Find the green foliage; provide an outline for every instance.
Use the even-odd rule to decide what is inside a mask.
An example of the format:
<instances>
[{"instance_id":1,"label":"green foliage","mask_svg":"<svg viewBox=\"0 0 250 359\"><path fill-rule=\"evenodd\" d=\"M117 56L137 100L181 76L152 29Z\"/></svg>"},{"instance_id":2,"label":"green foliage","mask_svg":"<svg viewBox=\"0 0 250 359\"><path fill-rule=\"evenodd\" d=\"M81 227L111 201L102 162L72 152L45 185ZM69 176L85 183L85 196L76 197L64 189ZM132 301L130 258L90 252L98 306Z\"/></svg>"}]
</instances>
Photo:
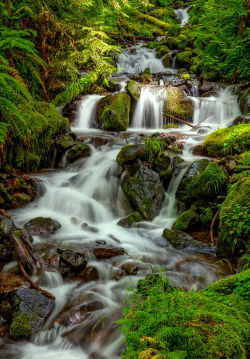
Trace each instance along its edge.
<instances>
[{"instance_id":1,"label":"green foliage","mask_svg":"<svg viewBox=\"0 0 250 359\"><path fill-rule=\"evenodd\" d=\"M249 277L249 273L243 273L235 277L228 277L233 285L230 290L218 291L222 286L227 287L226 283L219 281L215 288L209 286L207 290L198 292L186 292L171 288L168 282L160 279L164 276L152 276L156 279L144 279L144 285L138 282L138 290L134 291L124 312L124 318L119 321L127 343L126 350L122 357L127 358L139 358L144 359L153 358L185 358L194 359L204 358L211 359L215 358L240 359L247 358L246 338L248 334L247 325L247 312L243 305L247 303L247 293ZM244 288L241 292L236 288Z\"/></svg>"},{"instance_id":2,"label":"green foliage","mask_svg":"<svg viewBox=\"0 0 250 359\"><path fill-rule=\"evenodd\" d=\"M13 319L13 320L10 327L10 333L11 337L15 339L20 338L25 338L23 337L29 338L31 334L30 320L28 316L24 314L23 314L19 316Z\"/></svg>"},{"instance_id":3,"label":"green foliage","mask_svg":"<svg viewBox=\"0 0 250 359\"><path fill-rule=\"evenodd\" d=\"M157 157L159 153L163 151L164 147L164 145L161 140L156 137L148 137L145 143L146 147L146 156L149 162L151 162Z\"/></svg>"}]
</instances>

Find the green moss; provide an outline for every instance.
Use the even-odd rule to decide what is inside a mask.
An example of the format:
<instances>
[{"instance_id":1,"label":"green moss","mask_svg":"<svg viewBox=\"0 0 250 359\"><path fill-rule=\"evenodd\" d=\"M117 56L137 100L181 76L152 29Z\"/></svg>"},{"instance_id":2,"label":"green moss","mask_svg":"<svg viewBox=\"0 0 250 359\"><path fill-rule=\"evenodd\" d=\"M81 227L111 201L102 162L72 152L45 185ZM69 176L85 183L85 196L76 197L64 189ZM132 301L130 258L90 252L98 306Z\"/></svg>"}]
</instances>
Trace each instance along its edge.
<instances>
[{"instance_id":1,"label":"green moss","mask_svg":"<svg viewBox=\"0 0 250 359\"><path fill-rule=\"evenodd\" d=\"M173 230L178 230L182 231L187 232L191 230L196 226L199 221L199 217L197 213L192 209L190 209L182 213L174 223L172 227Z\"/></svg>"},{"instance_id":2,"label":"green moss","mask_svg":"<svg viewBox=\"0 0 250 359\"><path fill-rule=\"evenodd\" d=\"M186 96L185 95L182 89L178 87L168 86L166 89L166 100L164 106L164 113L166 117L169 115L173 115L179 119L188 120L192 119L194 107L192 100Z\"/></svg>"},{"instance_id":3,"label":"green moss","mask_svg":"<svg viewBox=\"0 0 250 359\"><path fill-rule=\"evenodd\" d=\"M163 57L162 62L165 67L171 67L171 55L169 54L167 54Z\"/></svg>"},{"instance_id":4,"label":"green moss","mask_svg":"<svg viewBox=\"0 0 250 359\"><path fill-rule=\"evenodd\" d=\"M192 63L193 51L191 50L188 50L178 53L177 58L177 63L179 67L183 67L188 68L190 67Z\"/></svg>"},{"instance_id":5,"label":"green moss","mask_svg":"<svg viewBox=\"0 0 250 359\"><path fill-rule=\"evenodd\" d=\"M178 231L170 230L166 228L166 230L165 228L163 232L163 236L173 247L177 247L176 246L178 242L177 239L178 241Z\"/></svg>"},{"instance_id":6,"label":"green moss","mask_svg":"<svg viewBox=\"0 0 250 359\"><path fill-rule=\"evenodd\" d=\"M250 87L248 88L242 92L242 93L239 98L239 105L242 113L245 114L249 114L250 110L249 103L248 105L248 100L247 100L250 95Z\"/></svg>"},{"instance_id":7,"label":"green moss","mask_svg":"<svg viewBox=\"0 0 250 359\"><path fill-rule=\"evenodd\" d=\"M250 135L249 137L250 125L248 124L242 124L228 128L219 130L211 134L205 139L204 144L206 147L209 156L223 156L229 154L239 154L246 151L249 147L250 143Z\"/></svg>"},{"instance_id":8,"label":"green moss","mask_svg":"<svg viewBox=\"0 0 250 359\"><path fill-rule=\"evenodd\" d=\"M217 256L224 256L228 257L237 256L246 251L250 225L249 214L250 178L243 178L232 186L225 200L222 205L220 212L220 221L219 228L220 232L218 241L217 252Z\"/></svg>"},{"instance_id":9,"label":"green moss","mask_svg":"<svg viewBox=\"0 0 250 359\"><path fill-rule=\"evenodd\" d=\"M209 228L211 225L211 223L213 219L213 212L211 208L209 207L205 208L201 208L200 210L201 212L200 217L200 221L203 225L204 227Z\"/></svg>"},{"instance_id":10,"label":"green moss","mask_svg":"<svg viewBox=\"0 0 250 359\"><path fill-rule=\"evenodd\" d=\"M26 315L25 314L21 314L20 316L14 318L12 321L10 328L10 334L13 339L22 338L29 338L31 334L30 318Z\"/></svg>"},{"instance_id":11,"label":"green moss","mask_svg":"<svg viewBox=\"0 0 250 359\"><path fill-rule=\"evenodd\" d=\"M101 126L104 130L117 131L126 131L129 125L129 117L131 100L128 94L124 92L120 92L113 95L109 95L99 101L97 108L97 119Z\"/></svg>"},{"instance_id":12,"label":"green moss","mask_svg":"<svg viewBox=\"0 0 250 359\"><path fill-rule=\"evenodd\" d=\"M131 163L137 159L142 159L146 160L146 146L143 144L137 144L133 145L129 145L123 146L118 155L116 159L117 163L121 166L125 166L123 165L126 164Z\"/></svg>"},{"instance_id":13,"label":"green moss","mask_svg":"<svg viewBox=\"0 0 250 359\"><path fill-rule=\"evenodd\" d=\"M129 82L126 88L128 92L134 101L138 101L141 93L142 86L141 84L133 80Z\"/></svg>"},{"instance_id":14,"label":"green moss","mask_svg":"<svg viewBox=\"0 0 250 359\"><path fill-rule=\"evenodd\" d=\"M158 58L162 58L163 56L168 54L170 51L170 50L167 46L163 45L159 45L161 46L158 46L156 51L156 55Z\"/></svg>"}]
</instances>

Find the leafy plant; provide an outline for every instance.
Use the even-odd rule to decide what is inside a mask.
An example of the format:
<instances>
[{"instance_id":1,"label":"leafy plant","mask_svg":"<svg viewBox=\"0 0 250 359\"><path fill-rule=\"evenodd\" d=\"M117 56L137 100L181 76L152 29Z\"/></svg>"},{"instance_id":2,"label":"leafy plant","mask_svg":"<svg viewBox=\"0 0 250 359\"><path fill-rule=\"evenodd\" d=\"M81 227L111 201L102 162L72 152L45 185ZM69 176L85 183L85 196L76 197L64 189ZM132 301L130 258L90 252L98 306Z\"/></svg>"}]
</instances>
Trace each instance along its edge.
<instances>
[{"instance_id":1,"label":"leafy plant","mask_svg":"<svg viewBox=\"0 0 250 359\"><path fill-rule=\"evenodd\" d=\"M149 162L152 162L156 157L164 148L164 146L161 140L156 137L148 137L145 143L146 145L146 155Z\"/></svg>"}]
</instances>

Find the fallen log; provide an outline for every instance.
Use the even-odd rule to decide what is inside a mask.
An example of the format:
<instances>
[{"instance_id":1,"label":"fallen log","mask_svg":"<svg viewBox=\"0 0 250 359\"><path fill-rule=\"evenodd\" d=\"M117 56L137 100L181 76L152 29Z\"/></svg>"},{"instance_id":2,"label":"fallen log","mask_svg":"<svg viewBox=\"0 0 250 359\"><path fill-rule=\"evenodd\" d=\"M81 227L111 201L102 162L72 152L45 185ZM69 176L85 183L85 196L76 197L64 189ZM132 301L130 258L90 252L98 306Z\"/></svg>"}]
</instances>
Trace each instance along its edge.
<instances>
[{"instance_id":1,"label":"fallen log","mask_svg":"<svg viewBox=\"0 0 250 359\"><path fill-rule=\"evenodd\" d=\"M168 114L165 114L166 117L169 117L175 120L183 123L193 128L197 127L193 125L192 125L189 123L181 119L180 119Z\"/></svg>"}]
</instances>

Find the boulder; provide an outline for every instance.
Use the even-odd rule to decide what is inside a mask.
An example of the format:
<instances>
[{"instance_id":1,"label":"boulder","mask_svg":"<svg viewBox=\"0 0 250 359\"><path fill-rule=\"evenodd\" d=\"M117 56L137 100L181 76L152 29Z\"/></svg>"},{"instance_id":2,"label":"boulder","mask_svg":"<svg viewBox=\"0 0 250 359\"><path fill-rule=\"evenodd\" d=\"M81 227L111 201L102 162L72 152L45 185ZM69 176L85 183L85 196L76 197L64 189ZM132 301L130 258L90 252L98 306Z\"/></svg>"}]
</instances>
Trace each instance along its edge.
<instances>
[{"instance_id":1,"label":"boulder","mask_svg":"<svg viewBox=\"0 0 250 359\"><path fill-rule=\"evenodd\" d=\"M15 228L13 220L2 215L0 215L0 241L1 243L4 239L8 239L9 236L12 230Z\"/></svg>"},{"instance_id":2,"label":"boulder","mask_svg":"<svg viewBox=\"0 0 250 359\"><path fill-rule=\"evenodd\" d=\"M214 83L210 82L203 82L201 86L199 86L199 91L201 94L206 93L211 91L215 91L216 87L215 87L216 85Z\"/></svg>"},{"instance_id":3,"label":"boulder","mask_svg":"<svg viewBox=\"0 0 250 359\"><path fill-rule=\"evenodd\" d=\"M70 310L66 323L67 326L72 325L78 324L86 320L90 315L93 312L104 308L104 305L99 301L89 301L91 302L86 302Z\"/></svg>"},{"instance_id":4,"label":"boulder","mask_svg":"<svg viewBox=\"0 0 250 359\"><path fill-rule=\"evenodd\" d=\"M81 274L82 278L83 276L84 281L88 282L91 281L97 281L99 277L98 270L93 266L89 266L85 268Z\"/></svg>"},{"instance_id":5,"label":"boulder","mask_svg":"<svg viewBox=\"0 0 250 359\"><path fill-rule=\"evenodd\" d=\"M60 254L59 269L63 277L68 278L73 278L79 275L85 268L87 264L87 262L85 258L85 253L79 252L73 250L65 249L67 250L61 249L57 249L58 253Z\"/></svg>"},{"instance_id":6,"label":"boulder","mask_svg":"<svg viewBox=\"0 0 250 359\"><path fill-rule=\"evenodd\" d=\"M246 88L241 94L238 100L241 111L244 115L248 115L250 111L250 88Z\"/></svg>"},{"instance_id":7,"label":"boulder","mask_svg":"<svg viewBox=\"0 0 250 359\"><path fill-rule=\"evenodd\" d=\"M248 149L250 145L250 138L249 134L250 128L250 124L240 124L229 128L221 129L212 133L205 138L204 144L206 148L208 155L212 157L240 154Z\"/></svg>"},{"instance_id":8,"label":"boulder","mask_svg":"<svg viewBox=\"0 0 250 359\"><path fill-rule=\"evenodd\" d=\"M250 120L242 116L238 116L233 122L231 126L231 127L234 126L241 124L248 124L250 121Z\"/></svg>"},{"instance_id":9,"label":"boulder","mask_svg":"<svg viewBox=\"0 0 250 359\"><path fill-rule=\"evenodd\" d=\"M25 223L24 228L26 230L32 235L36 235L38 236L45 237L56 232L60 227L61 229L61 224L57 221L51 218L37 217Z\"/></svg>"},{"instance_id":10,"label":"boulder","mask_svg":"<svg viewBox=\"0 0 250 359\"><path fill-rule=\"evenodd\" d=\"M139 99L141 92L143 86L139 83L133 80L132 80L127 84L126 89L130 96L131 96L132 100L137 102Z\"/></svg>"},{"instance_id":11,"label":"boulder","mask_svg":"<svg viewBox=\"0 0 250 359\"><path fill-rule=\"evenodd\" d=\"M186 96L184 92L180 87L169 86L167 87L166 88L166 98L164 106L164 114L167 118L168 115L172 115L180 119L187 120L191 121L193 116L194 106L194 105L191 99L187 96Z\"/></svg>"},{"instance_id":12,"label":"boulder","mask_svg":"<svg viewBox=\"0 0 250 359\"><path fill-rule=\"evenodd\" d=\"M192 231L196 227L199 222L199 216L195 211L195 210L190 208L190 209L182 213L177 219L174 223L172 227L173 230L179 230L181 231L188 232Z\"/></svg>"},{"instance_id":13,"label":"boulder","mask_svg":"<svg viewBox=\"0 0 250 359\"><path fill-rule=\"evenodd\" d=\"M144 165L138 160L128 171L124 177L121 184L123 192L133 207L137 211L142 215L144 219L148 220L152 220L160 211L165 197L165 191L163 186L161 183L159 174L148 167Z\"/></svg>"},{"instance_id":14,"label":"boulder","mask_svg":"<svg viewBox=\"0 0 250 359\"><path fill-rule=\"evenodd\" d=\"M249 208L250 186L250 179L246 176L234 184L230 189L225 201L223 203L221 208L219 217L220 221L219 226L219 234L217 252L217 257L230 257L239 256L246 252L249 239Z\"/></svg>"},{"instance_id":15,"label":"boulder","mask_svg":"<svg viewBox=\"0 0 250 359\"><path fill-rule=\"evenodd\" d=\"M129 145L123 146L118 155L116 159L117 163L121 166L123 166L127 164L131 164L133 162L137 159L146 160L146 148L145 144L132 144L134 145Z\"/></svg>"},{"instance_id":16,"label":"boulder","mask_svg":"<svg viewBox=\"0 0 250 359\"><path fill-rule=\"evenodd\" d=\"M178 230L174 230L164 229L163 233L163 237L175 248L181 250L198 253L215 253L216 249L215 247L212 247L207 244L205 244L196 240L188 234L184 232Z\"/></svg>"},{"instance_id":17,"label":"boulder","mask_svg":"<svg viewBox=\"0 0 250 359\"><path fill-rule=\"evenodd\" d=\"M123 248L109 245L101 246L101 245L99 246L94 248L93 251L97 259L106 259L111 258L117 256L124 255L125 252Z\"/></svg>"},{"instance_id":18,"label":"boulder","mask_svg":"<svg viewBox=\"0 0 250 359\"><path fill-rule=\"evenodd\" d=\"M45 321L50 314L53 310L55 306L54 300L48 298L44 295L35 289L21 288L11 293L11 302L13 318L11 323L10 330L11 338L16 339L22 337L28 337L41 329Z\"/></svg>"},{"instance_id":19,"label":"boulder","mask_svg":"<svg viewBox=\"0 0 250 359\"><path fill-rule=\"evenodd\" d=\"M130 96L125 92L120 92L115 94L106 96L100 100L97 106L97 121L100 128L104 130L113 131L126 131L129 125L129 116L131 103Z\"/></svg>"},{"instance_id":20,"label":"boulder","mask_svg":"<svg viewBox=\"0 0 250 359\"><path fill-rule=\"evenodd\" d=\"M141 222L143 219L143 218L141 214L137 212L133 212L128 216L124 218L123 218L117 223L119 226L126 227L128 228L132 226L133 223Z\"/></svg>"},{"instance_id":21,"label":"boulder","mask_svg":"<svg viewBox=\"0 0 250 359\"><path fill-rule=\"evenodd\" d=\"M162 62L164 66L164 67L168 68L171 67L172 60L171 58L171 54L170 53L166 54L162 59Z\"/></svg>"},{"instance_id":22,"label":"boulder","mask_svg":"<svg viewBox=\"0 0 250 359\"><path fill-rule=\"evenodd\" d=\"M227 181L227 176L225 172L218 164L214 162L210 162L206 159L201 159L203 160L194 161L188 168L181 181L176 193L176 198L185 203L186 205L195 204L202 207L205 206L206 208L208 202L215 199L219 193L223 192L225 186Z\"/></svg>"},{"instance_id":23,"label":"boulder","mask_svg":"<svg viewBox=\"0 0 250 359\"><path fill-rule=\"evenodd\" d=\"M80 141L76 141L76 142L73 147L72 147L67 151L66 156L66 163L71 163L76 160L80 158L82 158L89 157L91 154L91 148L86 144Z\"/></svg>"}]
</instances>

